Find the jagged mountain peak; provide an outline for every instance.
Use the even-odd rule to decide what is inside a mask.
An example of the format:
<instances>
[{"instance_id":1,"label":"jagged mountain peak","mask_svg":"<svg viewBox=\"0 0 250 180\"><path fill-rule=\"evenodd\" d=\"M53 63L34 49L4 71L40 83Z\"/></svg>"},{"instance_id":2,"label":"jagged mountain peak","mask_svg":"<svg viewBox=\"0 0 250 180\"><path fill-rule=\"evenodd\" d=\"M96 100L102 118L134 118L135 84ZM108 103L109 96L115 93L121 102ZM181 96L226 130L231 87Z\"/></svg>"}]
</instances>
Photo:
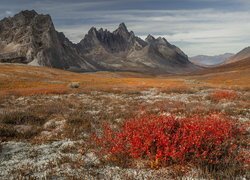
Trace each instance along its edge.
<instances>
[{"instance_id":1,"label":"jagged mountain peak","mask_svg":"<svg viewBox=\"0 0 250 180\"><path fill-rule=\"evenodd\" d=\"M169 42L163 37L158 37L156 38L150 34L149 34L145 40L147 43L151 44L164 45L171 46Z\"/></svg>"},{"instance_id":2,"label":"jagged mountain peak","mask_svg":"<svg viewBox=\"0 0 250 180\"><path fill-rule=\"evenodd\" d=\"M102 29L104 28L100 28L98 31L101 33L102 33L106 31Z\"/></svg>"},{"instance_id":3,"label":"jagged mountain peak","mask_svg":"<svg viewBox=\"0 0 250 180\"><path fill-rule=\"evenodd\" d=\"M157 40L163 42L167 42L167 41L163 36L162 38L161 36L157 38Z\"/></svg>"},{"instance_id":4,"label":"jagged mountain peak","mask_svg":"<svg viewBox=\"0 0 250 180\"><path fill-rule=\"evenodd\" d=\"M34 19L34 18L38 18L38 22L41 19L48 21L52 23L52 19L50 15L48 14L39 14L34 10L25 10L23 11L22 11L19 13L15 15L13 16L15 17L9 17L9 19L16 19L14 20L25 19L26 21L30 21Z\"/></svg>"},{"instance_id":5,"label":"jagged mountain peak","mask_svg":"<svg viewBox=\"0 0 250 180\"><path fill-rule=\"evenodd\" d=\"M94 27L91 27L89 31L88 32L89 35L96 35L97 31L98 30Z\"/></svg>"},{"instance_id":6,"label":"jagged mountain peak","mask_svg":"<svg viewBox=\"0 0 250 180\"><path fill-rule=\"evenodd\" d=\"M75 63L75 59L80 59L77 54L76 54L72 43L65 37L63 33L58 33L55 29L50 15L39 14L33 10L25 10L11 17L6 20L0 21L0 61L5 61L6 59L12 62L22 62L29 63L33 65L40 65L52 67L63 68L69 68L73 63L75 66L79 63Z\"/></svg>"},{"instance_id":7,"label":"jagged mountain peak","mask_svg":"<svg viewBox=\"0 0 250 180\"><path fill-rule=\"evenodd\" d=\"M159 37L155 40L157 40L158 44L165 45L171 48L175 48L177 47L169 43L166 39L167 38L161 37Z\"/></svg>"},{"instance_id":8,"label":"jagged mountain peak","mask_svg":"<svg viewBox=\"0 0 250 180\"><path fill-rule=\"evenodd\" d=\"M146 42L150 43L154 41L155 41L155 37L150 34L149 34L145 40Z\"/></svg>"},{"instance_id":9,"label":"jagged mountain peak","mask_svg":"<svg viewBox=\"0 0 250 180\"><path fill-rule=\"evenodd\" d=\"M134 32L132 31L129 32L131 36L135 36Z\"/></svg>"},{"instance_id":10,"label":"jagged mountain peak","mask_svg":"<svg viewBox=\"0 0 250 180\"><path fill-rule=\"evenodd\" d=\"M0 62L18 62L20 60L33 65L39 65L67 69L72 69L82 71L100 71L104 70L119 71L127 71L164 73L169 72L173 73L186 72L195 67L188 61L185 54L178 48L173 45L169 44L165 38L155 38L150 34L145 41L135 35L133 31L128 31L125 23L121 23L115 31L111 32L106 29L101 28L97 30L94 26L91 28L81 41L77 44L70 42L63 33L60 33L55 30L51 17L47 15L38 14L34 11L27 11L23 11L11 18L0 21Z\"/></svg>"},{"instance_id":11,"label":"jagged mountain peak","mask_svg":"<svg viewBox=\"0 0 250 180\"><path fill-rule=\"evenodd\" d=\"M129 38L130 34L131 35L126 26L125 23L121 23L119 26L113 33L116 34L120 35L126 38Z\"/></svg>"},{"instance_id":12,"label":"jagged mountain peak","mask_svg":"<svg viewBox=\"0 0 250 180\"><path fill-rule=\"evenodd\" d=\"M9 28L12 28L12 26L16 26L16 29L21 26L24 28L28 27L26 26L35 27L35 25L38 29L43 26L47 26L54 27L51 16L47 14L47 15L42 14L38 14L35 10L25 10L23 11L22 11L12 17L5 18L2 20L0 22L2 22L2 26L9 26Z\"/></svg>"},{"instance_id":13,"label":"jagged mountain peak","mask_svg":"<svg viewBox=\"0 0 250 180\"><path fill-rule=\"evenodd\" d=\"M14 16L20 16L21 15L27 17L33 17L39 14L34 10L24 10L19 13Z\"/></svg>"},{"instance_id":14,"label":"jagged mountain peak","mask_svg":"<svg viewBox=\"0 0 250 180\"><path fill-rule=\"evenodd\" d=\"M120 22L118 29L128 32L128 30L124 22L122 22L121 24Z\"/></svg>"},{"instance_id":15,"label":"jagged mountain peak","mask_svg":"<svg viewBox=\"0 0 250 180\"><path fill-rule=\"evenodd\" d=\"M145 42L138 37L136 37L133 31L129 32L125 24L126 23L121 23L117 29L115 31L111 32L106 29L100 28L98 31L96 28L92 27L84 38L78 45L78 47L82 50L80 51L89 52L92 46L93 47L100 46L104 48L106 51L111 52L126 52L131 50L132 49L139 49L145 46Z\"/></svg>"}]
</instances>

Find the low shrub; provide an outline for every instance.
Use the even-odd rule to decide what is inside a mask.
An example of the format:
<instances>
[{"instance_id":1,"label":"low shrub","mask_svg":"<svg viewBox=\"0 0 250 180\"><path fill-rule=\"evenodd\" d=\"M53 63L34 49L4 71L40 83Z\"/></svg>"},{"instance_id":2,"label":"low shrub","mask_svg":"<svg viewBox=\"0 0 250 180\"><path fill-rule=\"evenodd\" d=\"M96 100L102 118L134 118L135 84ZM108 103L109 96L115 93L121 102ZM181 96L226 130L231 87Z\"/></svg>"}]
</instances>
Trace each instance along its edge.
<instances>
[{"instance_id":1,"label":"low shrub","mask_svg":"<svg viewBox=\"0 0 250 180\"><path fill-rule=\"evenodd\" d=\"M186 164L191 163L195 165L201 166L207 169L216 171L221 168L225 168L233 163L235 165L240 166L242 161L239 158L241 143L240 143L246 132L242 125L232 120L216 115L212 115L205 117L196 116L189 118L178 118L171 116L157 116L151 115L126 121L120 129L112 129L109 124L104 125L103 134L101 135L94 135L95 143L101 147L99 153L102 156L107 155L111 161L127 164L135 159L140 159L147 160L152 167L166 166L176 164Z\"/></svg>"},{"instance_id":2,"label":"low shrub","mask_svg":"<svg viewBox=\"0 0 250 180\"><path fill-rule=\"evenodd\" d=\"M84 137L83 136L83 134L91 132L92 128L91 121L93 119L92 115L84 111L76 111L71 113L70 113L65 126L64 133L66 136L66 137L75 139Z\"/></svg>"},{"instance_id":3,"label":"low shrub","mask_svg":"<svg viewBox=\"0 0 250 180\"><path fill-rule=\"evenodd\" d=\"M18 132L12 127L5 125L0 124L0 139L8 138L12 138L17 136Z\"/></svg>"},{"instance_id":4,"label":"low shrub","mask_svg":"<svg viewBox=\"0 0 250 180\"><path fill-rule=\"evenodd\" d=\"M9 140L26 139L30 139L34 137L41 132L41 128L34 126L33 125L31 129L24 131L18 131L18 129L11 125L1 124L0 125L0 140L4 141Z\"/></svg>"},{"instance_id":5,"label":"low shrub","mask_svg":"<svg viewBox=\"0 0 250 180\"><path fill-rule=\"evenodd\" d=\"M31 112L33 113L31 114L35 114L45 118L45 119L51 116L54 116L59 115L64 116L70 107L69 107L67 102L62 100L55 100L57 101L48 102L41 104L36 105L29 107L28 111Z\"/></svg>"},{"instance_id":6,"label":"low shrub","mask_svg":"<svg viewBox=\"0 0 250 180\"><path fill-rule=\"evenodd\" d=\"M235 91L223 90L220 90L213 92L210 96L209 98L214 101L227 100L233 100L237 98L238 96L238 95Z\"/></svg>"},{"instance_id":7,"label":"low shrub","mask_svg":"<svg viewBox=\"0 0 250 180\"><path fill-rule=\"evenodd\" d=\"M14 111L12 112L6 112L2 114L1 114L0 118L0 122L4 124L18 125L25 124L41 125L45 123L45 119L43 118L41 118L29 112Z\"/></svg>"}]
</instances>

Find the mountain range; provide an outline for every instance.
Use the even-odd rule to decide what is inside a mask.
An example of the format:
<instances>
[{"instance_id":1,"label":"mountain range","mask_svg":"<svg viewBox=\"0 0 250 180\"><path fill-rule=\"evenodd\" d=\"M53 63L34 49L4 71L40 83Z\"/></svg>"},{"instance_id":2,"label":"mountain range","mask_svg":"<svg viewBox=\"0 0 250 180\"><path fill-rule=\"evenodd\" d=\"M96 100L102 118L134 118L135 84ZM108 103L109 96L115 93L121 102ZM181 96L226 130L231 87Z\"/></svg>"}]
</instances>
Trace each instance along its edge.
<instances>
[{"instance_id":1,"label":"mountain range","mask_svg":"<svg viewBox=\"0 0 250 180\"><path fill-rule=\"evenodd\" d=\"M225 64L229 64L234 63L234 64L240 61L244 60L244 62L249 60L250 56L250 47L246 47L239 52L235 54L230 53L226 53L221 55L213 56L200 55L189 58L190 61L195 64L202 66L212 66L210 65L217 66L222 66Z\"/></svg>"},{"instance_id":2,"label":"mountain range","mask_svg":"<svg viewBox=\"0 0 250 180\"><path fill-rule=\"evenodd\" d=\"M195 64L203 66L207 66L223 64L224 63L228 60L233 56L235 55L231 53L226 53L224 54L212 56L203 55L199 55L192 57L189 58L189 60Z\"/></svg>"},{"instance_id":3,"label":"mountain range","mask_svg":"<svg viewBox=\"0 0 250 180\"><path fill-rule=\"evenodd\" d=\"M133 31L129 31L124 23L121 23L115 31L111 32L102 28L98 30L93 26L81 41L76 44L72 43L63 33L56 31L50 15L39 14L33 10L25 10L11 17L5 18L0 21L0 62L10 62L25 63L33 65L45 66L81 72L92 71L128 71L139 72L162 73L180 73L193 71L199 67L189 61L187 55L179 48L171 44L164 38L160 37L156 38L150 35L144 40L136 36Z\"/></svg>"}]
</instances>

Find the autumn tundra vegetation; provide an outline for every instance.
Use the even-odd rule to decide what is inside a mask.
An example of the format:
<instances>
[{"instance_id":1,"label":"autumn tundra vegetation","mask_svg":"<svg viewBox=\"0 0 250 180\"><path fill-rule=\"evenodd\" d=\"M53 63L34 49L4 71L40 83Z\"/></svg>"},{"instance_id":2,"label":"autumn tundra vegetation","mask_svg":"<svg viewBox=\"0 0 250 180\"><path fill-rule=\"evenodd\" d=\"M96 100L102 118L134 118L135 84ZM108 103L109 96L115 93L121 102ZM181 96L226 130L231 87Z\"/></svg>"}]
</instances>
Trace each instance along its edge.
<instances>
[{"instance_id":1,"label":"autumn tundra vegetation","mask_svg":"<svg viewBox=\"0 0 250 180\"><path fill-rule=\"evenodd\" d=\"M224 171L230 168L230 171L226 172L233 176L240 172L244 172L245 167L249 161L249 156L246 155L243 149L247 147L245 143L247 131L245 126L241 123L226 118L218 114L213 114L206 117L196 116L185 118L179 118L172 116L154 116L150 115L128 120L120 128L115 130L108 124L104 124L102 135L94 137L96 143L101 147L99 152L101 157L108 156L107 160L127 166L132 166L135 159L145 160L145 166L152 168L159 168L163 166L176 165L193 165L206 170L211 173L215 174L219 171Z\"/></svg>"},{"instance_id":2,"label":"autumn tundra vegetation","mask_svg":"<svg viewBox=\"0 0 250 180\"><path fill-rule=\"evenodd\" d=\"M240 27L236 18L230 18L233 9L237 10L236 17L241 13L237 11L247 9L247 3L238 1L237 8L232 8L232 2L222 7L217 1L196 5L190 0L186 9L184 3L171 1L154 2L132 1L125 6L124 1L109 0L108 4L99 0L89 1L41 2L26 0L21 6L17 3L6 1L1 4L0 37L0 179L84 179L91 180L102 179L129 180L160 179L250 179L250 47L246 47L236 54L229 53L212 56L198 55L202 52L212 54L229 50L234 52L242 46L246 46L247 42L245 36L248 31ZM128 21L134 31L121 22L116 29L110 31L104 26L112 27L120 20ZM63 32L57 31L55 25L66 32L68 36L79 42L71 42ZM92 27L84 34L86 27L91 24L105 27L99 29ZM189 55L197 54L198 59L191 58L183 51L184 47L189 51ZM24 7L29 8L37 7L37 10L22 10L14 15L17 10ZM180 44L182 48L170 43L167 39ZM208 23L201 23L208 20L214 26L212 30ZM228 28L230 23L234 26L233 30ZM52 12L54 17L44 13ZM194 4L195 11L190 8ZM149 7L155 7L152 12ZM226 25L219 23L225 21Z\"/></svg>"},{"instance_id":3,"label":"autumn tundra vegetation","mask_svg":"<svg viewBox=\"0 0 250 180\"><path fill-rule=\"evenodd\" d=\"M11 172L14 177L26 176L31 177L61 177L78 178L83 177L87 178L96 177L101 174L106 178L115 178L114 173L120 178L150 178L154 177L167 178L186 177L216 179L245 178L249 177L249 102L250 96L248 83L243 84L239 79L241 72L234 71L238 76L227 81L223 81L226 76L209 74L194 74L187 76L157 76L132 73L115 73L107 72L79 74L65 71L42 67L31 67L15 65L1 65L2 69L0 78L9 82L0 84L1 96L0 136L3 161L6 165L0 167L3 173ZM12 158L4 160L8 153L12 153ZM28 67L31 76L25 74ZM30 163L22 161L28 158ZM30 172L42 173L39 175L35 174ZM63 170L67 167L68 171Z\"/></svg>"}]
</instances>

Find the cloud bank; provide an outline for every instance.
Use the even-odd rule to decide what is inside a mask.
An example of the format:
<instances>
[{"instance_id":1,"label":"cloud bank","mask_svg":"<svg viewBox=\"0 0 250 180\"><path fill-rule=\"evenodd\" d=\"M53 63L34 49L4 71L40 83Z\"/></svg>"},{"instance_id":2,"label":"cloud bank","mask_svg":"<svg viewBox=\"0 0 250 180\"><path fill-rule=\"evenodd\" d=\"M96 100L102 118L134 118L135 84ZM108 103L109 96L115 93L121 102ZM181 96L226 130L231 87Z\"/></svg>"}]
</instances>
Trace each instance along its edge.
<instances>
[{"instance_id":1,"label":"cloud bank","mask_svg":"<svg viewBox=\"0 0 250 180\"><path fill-rule=\"evenodd\" d=\"M248 0L154 0L127 0L102 0L82 1L78 0L72 1L46 0L42 1L38 0L23 0L23 4L17 3L21 1L13 0L12 2L3 0L0 10L5 13L0 14L1 18L12 15L23 9L34 9L40 13L49 14L51 15L57 30L64 32L69 39L74 42L79 42L92 26L106 28L112 30L116 29L119 23L125 22L130 30L134 30L134 33L144 39L149 34L165 37L168 41L178 46L190 56L201 54L212 55L221 54L227 52L231 52L235 53L245 47L250 46L250 1Z\"/></svg>"}]
</instances>

